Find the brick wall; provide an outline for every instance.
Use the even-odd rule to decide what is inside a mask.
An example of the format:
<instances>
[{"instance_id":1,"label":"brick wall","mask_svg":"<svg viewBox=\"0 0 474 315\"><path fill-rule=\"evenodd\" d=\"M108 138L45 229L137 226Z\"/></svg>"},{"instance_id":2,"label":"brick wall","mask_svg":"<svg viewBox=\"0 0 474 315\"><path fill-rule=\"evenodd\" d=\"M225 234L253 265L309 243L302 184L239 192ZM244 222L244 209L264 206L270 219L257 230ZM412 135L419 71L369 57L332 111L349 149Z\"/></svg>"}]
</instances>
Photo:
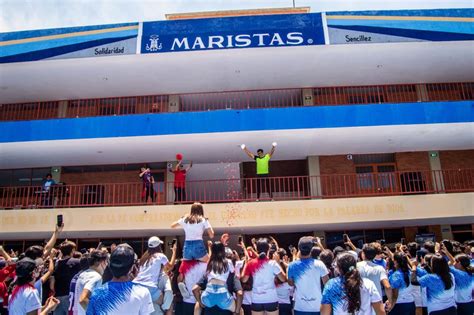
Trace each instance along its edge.
<instances>
[{"instance_id":1,"label":"brick wall","mask_svg":"<svg viewBox=\"0 0 474 315\"><path fill-rule=\"evenodd\" d=\"M61 174L61 182L64 182L70 185L77 184L92 184L115 183L121 183L140 182L138 175L138 171L110 171L108 172L98 172L76 173L65 173Z\"/></svg>"},{"instance_id":2,"label":"brick wall","mask_svg":"<svg viewBox=\"0 0 474 315\"><path fill-rule=\"evenodd\" d=\"M357 189L356 177L354 176L355 170L354 164L352 160L348 160L346 155L338 155L334 156L320 156L319 159L320 167L322 192L323 196L335 196L333 197L355 193ZM339 173L342 176L331 176Z\"/></svg>"},{"instance_id":3,"label":"brick wall","mask_svg":"<svg viewBox=\"0 0 474 315\"><path fill-rule=\"evenodd\" d=\"M395 154L397 170L400 171L411 171L430 170L430 165L429 160L428 153L424 151L419 152L401 152Z\"/></svg>"},{"instance_id":4,"label":"brick wall","mask_svg":"<svg viewBox=\"0 0 474 315\"><path fill-rule=\"evenodd\" d=\"M439 151L439 157L441 162L441 166L443 170L452 169L474 169L474 150L458 150L456 151Z\"/></svg>"}]
</instances>

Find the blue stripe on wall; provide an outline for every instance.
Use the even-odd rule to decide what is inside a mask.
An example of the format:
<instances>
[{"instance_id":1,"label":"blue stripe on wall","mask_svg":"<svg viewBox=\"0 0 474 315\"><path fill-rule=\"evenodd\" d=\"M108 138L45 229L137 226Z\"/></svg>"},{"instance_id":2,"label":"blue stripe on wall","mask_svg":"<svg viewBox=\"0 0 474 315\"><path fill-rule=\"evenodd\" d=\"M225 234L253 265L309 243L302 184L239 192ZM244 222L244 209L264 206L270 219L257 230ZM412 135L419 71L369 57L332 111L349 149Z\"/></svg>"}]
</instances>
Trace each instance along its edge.
<instances>
[{"instance_id":1,"label":"blue stripe on wall","mask_svg":"<svg viewBox=\"0 0 474 315\"><path fill-rule=\"evenodd\" d=\"M40 60L81 50L97 46L103 45L137 37L134 35L130 36L121 37L115 38L109 38L97 40L76 44L35 51L12 55L10 56L0 57L0 63L18 62L27 61L33 61Z\"/></svg>"},{"instance_id":2,"label":"blue stripe on wall","mask_svg":"<svg viewBox=\"0 0 474 315\"><path fill-rule=\"evenodd\" d=\"M474 40L474 34L453 33L447 32L428 31L407 29L364 26L351 25L353 26L342 26L330 25L329 28L343 29L364 32L397 36L401 37L414 38L423 40L436 41L453 41L470 40Z\"/></svg>"},{"instance_id":3,"label":"blue stripe on wall","mask_svg":"<svg viewBox=\"0 0 474 315\"><path fill-rule=\"evenodd\" d=\"M474 17L474 10L471 8L461 8L459 9L446 9L424 10L409 10L371 11L353 11L331 12L327 12L327 15L341 15L356 16L360 15L381 16L416 16L439 17Z\"/></svg>"},{"instance_id":4,"label":"blue stripe on wall","mask_svg":"<svg viewBox=\"0 0 474 315\"><path fill-rule=\"evenodd\" d=\"M31 121L13 122L6 122L0 123L0 142L14 142L119 137L163 135L268 130L351 127L370 126L474 122L474 101L463 101L461 102L446 102L360 105L282 108L276 109L234 110L224 110L204 112L132 115Z\"/></svg>"},{"instance_id":5,"label":"blue stripe on wall","mask_svg":"<svg viewBox=\"0 0 474 315\"><path fill-rule=\"evenodd\" d=\"M139 25L136 22L135 23L131 23L111 24L103 25L83 26L77 27L59 28L49 29L33 30L12 32L0 33L0 41L5 41L23 39L54 35L71 33L78 32L96 30L119 27Z\"/></svg>"}]
</instances>

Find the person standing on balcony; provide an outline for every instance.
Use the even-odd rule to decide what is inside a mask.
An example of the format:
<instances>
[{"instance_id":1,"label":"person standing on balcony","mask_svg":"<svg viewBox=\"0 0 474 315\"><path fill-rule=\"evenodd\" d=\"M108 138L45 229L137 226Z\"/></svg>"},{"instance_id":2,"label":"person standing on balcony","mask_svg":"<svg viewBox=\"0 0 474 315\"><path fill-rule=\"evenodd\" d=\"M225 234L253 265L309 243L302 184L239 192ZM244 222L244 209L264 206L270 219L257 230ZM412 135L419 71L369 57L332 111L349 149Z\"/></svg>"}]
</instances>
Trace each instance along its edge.
<instances>
[{"instance_id":1,"label":"person standing on balcony","mask_svg":"<svg viewBox=\"0 0 474 315\"><path fill-rule=\"evenodd\" d=\"M154 204L155 201L155 196L153 187L154 181L154 179L151 173L151 170L145 166L143 168L142 166L139 176L142 180L143 186L142 194L142 198L146 204L148 202L148 198L149 196Z\"/></svg>"},{"instance_id":2,"label":"person standing on balcony","mask_svg":"<svg viewBox=\"0 0 474 315\"><path fill-rule=\"evenodd\" d=\"M193 164L192 160L187 168L186 166L186 169L182 163L182 160L178 160L178 162L174 169L170 169L169 171L174 174L174 183L175 199L175 203L178 202L186 201L186 176L188 171L192 168Z\"/></svg>"},{"instance_id":3,"label":"person standing on balcony","mask_svg":"<svg viewBox=\"0 0 474 315\"><path fill-rule=\"evenodd\" d=\"M271 182L269 176L270 175L269 170L269 163L271 158L275 151L277 144L276 142L272 142L272 147L269 153L264 153L263 149L258 149L256 155L249 150L247 148L245 144L241 144L241 148L250 158L255 160L256 164L256 174L257 180L256 184L257 196L257 201L259 201L261 193L262 187L263 186L265 190L269 193L270 198L273 200L273 195Z\"/></svg>"},{"instance_id":4,"label":"person standing on balcony","mask_svg":"<svg viewBox=\"0 0 474 315\"><path fill-rule=\"evenodd\" d=\"M48 173L42 183L42 194L43 198L42 202L43 206L52 206L54 197L52 193L52 186L57 184L56 183L52 178L52 174Z\"/></svg>"}]
</instances>

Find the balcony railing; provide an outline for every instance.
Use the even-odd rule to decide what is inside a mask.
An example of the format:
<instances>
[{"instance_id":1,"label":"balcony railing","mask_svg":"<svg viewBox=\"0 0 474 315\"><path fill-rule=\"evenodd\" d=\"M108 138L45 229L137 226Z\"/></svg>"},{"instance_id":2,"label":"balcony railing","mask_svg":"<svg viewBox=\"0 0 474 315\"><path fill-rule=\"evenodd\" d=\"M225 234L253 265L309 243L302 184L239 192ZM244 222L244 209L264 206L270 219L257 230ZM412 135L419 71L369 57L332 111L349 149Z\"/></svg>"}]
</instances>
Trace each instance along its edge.
<instances>
[{"instance_id":1,"label":"balcony railing","mask_svg":"<svg viewBox=\"0 0 474 315\"><path fill-rule=\"evenodd\" d=\"M181 195L175 196L174 189L174 182L158 182L153 185L153 200L149 197L146 202L144 197L146 192L141 182L131 183L118 183L102 184L60 185L52 186L49 191L44 191L41 186L0 187L0 209L16 209L89 207L124 206L152 204L165 204L198 202L207 203L256 201L257 197L261 200L295 200L325 198L344 198L378 196L474 192L474 169L461 169L459 170L423 171L373 173L338 175L304 176L229 179L194 181L186 181L186 191Z\"/></svg>"},{"instance_id":2,"label":"balcony railing","mask_svg":"<svg viewBox=\"0 0 474 315\"><path fill-rule=\"evenodd\" d=\"M197 93L174 95L161 95L90 99L63 101L35 102L16 104L0 104L0 121L36 120L43 119L91 117L174 112L172 111L190 112L229 109L248 109L310 106L396 103L440 101L458 101L474 99L474 83L436 83L432 84L415 84L337 87L325 87L305 89L305 94L302 89L285 89L221 92ZM307 91L312 91L308 95Z\"/></svg>"}]
</instances>

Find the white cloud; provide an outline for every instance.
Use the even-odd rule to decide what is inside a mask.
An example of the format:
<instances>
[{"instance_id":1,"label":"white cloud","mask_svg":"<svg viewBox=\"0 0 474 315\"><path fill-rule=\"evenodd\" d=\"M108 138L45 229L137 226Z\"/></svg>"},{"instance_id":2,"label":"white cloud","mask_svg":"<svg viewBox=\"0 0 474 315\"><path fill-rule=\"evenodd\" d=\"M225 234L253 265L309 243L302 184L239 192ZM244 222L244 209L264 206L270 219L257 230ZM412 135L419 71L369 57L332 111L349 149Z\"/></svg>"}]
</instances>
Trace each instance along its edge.
<instances>
[{"instance_id":1,"label":"white cloud","mask_svg":"<svg viewBox=\"0 0 474 315\"><path fill-rule=\"evenodd\" d=\"M279 7L287 7L292 6L292 0L208 0L204 1L188 0L0 0L0 32L88 25L143 21L163 20L166 13L173 13L238 9ZM313 12L323 11L401 9L444 8L472 8L472 0L361 0L295 0L297 6L310 6Z\"/></svg>"}]
</instances>

